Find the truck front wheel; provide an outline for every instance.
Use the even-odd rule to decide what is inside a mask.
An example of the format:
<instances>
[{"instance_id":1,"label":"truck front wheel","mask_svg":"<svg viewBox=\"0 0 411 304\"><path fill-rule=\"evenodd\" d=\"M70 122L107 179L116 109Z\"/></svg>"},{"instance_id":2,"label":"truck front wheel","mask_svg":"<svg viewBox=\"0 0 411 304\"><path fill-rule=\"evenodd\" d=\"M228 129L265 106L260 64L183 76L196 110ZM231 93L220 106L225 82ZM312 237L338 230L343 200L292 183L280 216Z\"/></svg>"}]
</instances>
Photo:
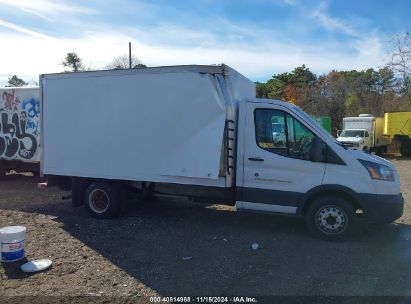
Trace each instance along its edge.
<instances>
[{"instance_id":1,"label":"truck front wheel","mask_svg":"<svg viewBox=\"0 0 411 304\"><path fill-rule=\"evenodd\" d=\"M105 182L98 181L91 184L86 190L84 196L84 202L88 211L90 215L96 218L105 219L114 217L120 210L122 203L122 197L119 189L115 185Z\"/></svg>"},{"instance_id":2,"label":"truck front wheel","mask_svg":"<svg viewBox=\"0 0 411 304\"><path fill-rule=\"evenodd\" d=\"M306 214L306 220L309 230L316 236L322 239L329 240L338 240L343 239L350 235L355 229L357 220L356 217L355 210L351 204L338 196L331 195L317 198L309 207Z\"/></svg>"}]
</instances>

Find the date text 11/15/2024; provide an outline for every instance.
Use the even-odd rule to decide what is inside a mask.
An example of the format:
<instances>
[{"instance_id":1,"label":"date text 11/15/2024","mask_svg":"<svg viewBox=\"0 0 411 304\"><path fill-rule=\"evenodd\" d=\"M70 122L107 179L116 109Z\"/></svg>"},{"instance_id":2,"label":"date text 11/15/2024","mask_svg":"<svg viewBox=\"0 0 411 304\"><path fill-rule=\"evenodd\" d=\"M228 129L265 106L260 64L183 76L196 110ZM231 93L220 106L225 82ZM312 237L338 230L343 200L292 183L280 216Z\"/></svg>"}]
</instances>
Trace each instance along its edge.
<instances>
[{"instance_id":1,"label":"date text 11/15/2024","mask_svg":"<svg viewBox=\"0 0 411 304\"><path fill-rule=\"evenodd\" d=\"M209 296L187 297L169 297L150 297L150 302L153 303L257 303L256 298L252 297L237 296L231 297L226 297L222 296L216 297Z\"/></svg>"}]
</instances>

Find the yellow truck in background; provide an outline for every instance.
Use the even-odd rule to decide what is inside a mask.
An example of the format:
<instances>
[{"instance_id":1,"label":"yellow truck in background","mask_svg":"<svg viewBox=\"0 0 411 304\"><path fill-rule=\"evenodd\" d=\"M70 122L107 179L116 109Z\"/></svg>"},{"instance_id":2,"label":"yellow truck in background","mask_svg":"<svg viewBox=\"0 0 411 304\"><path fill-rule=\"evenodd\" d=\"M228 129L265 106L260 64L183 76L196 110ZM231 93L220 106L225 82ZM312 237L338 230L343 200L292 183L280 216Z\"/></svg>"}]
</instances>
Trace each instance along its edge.
<instances>
[{"instance_id":1,"label":"yellow truck in background","mask_svg":"<svg viewBox=\"0 0 411 304\"><path fill-rule=\"evenodd\" d=\"M395 142L399 143L401 155L405 157L411 157L411 112L388 112L384 114L384 135L391 137Z\"/></svg>"}]
</instances>

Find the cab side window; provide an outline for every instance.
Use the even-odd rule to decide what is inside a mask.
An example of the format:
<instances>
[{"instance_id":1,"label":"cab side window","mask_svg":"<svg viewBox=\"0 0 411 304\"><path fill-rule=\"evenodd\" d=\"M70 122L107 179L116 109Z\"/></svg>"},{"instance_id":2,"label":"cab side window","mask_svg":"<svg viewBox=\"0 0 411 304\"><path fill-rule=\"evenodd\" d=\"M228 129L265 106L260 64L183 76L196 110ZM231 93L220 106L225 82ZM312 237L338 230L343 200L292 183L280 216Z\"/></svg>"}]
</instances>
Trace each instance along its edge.
<instances>
[{"instance_id":1,"label":"cab side window","mask_svg":"<svg viewBox=\"0 0 411 304\"><path fill-rule=\"evenodd\" d=\"M282 155L287 155L288 153L286 133L285 118L283 111L256 109L255 112L255 116L256 138L258 146L263 149Z\"/></svg>"},{"instance_id":2,"label":"cab side window","mask_svg":"<svg viewBox=\"0 0 411 304\"><path fill-rule=\"evenodd\" d=\"M289 157L306 160L310 160L310 154L317 146L321 141L309 130L297 120L289 114L279 110L265 109L255 109L255 130L257 145L261 148L270 152Z\"/></svg>"}]
</instances>

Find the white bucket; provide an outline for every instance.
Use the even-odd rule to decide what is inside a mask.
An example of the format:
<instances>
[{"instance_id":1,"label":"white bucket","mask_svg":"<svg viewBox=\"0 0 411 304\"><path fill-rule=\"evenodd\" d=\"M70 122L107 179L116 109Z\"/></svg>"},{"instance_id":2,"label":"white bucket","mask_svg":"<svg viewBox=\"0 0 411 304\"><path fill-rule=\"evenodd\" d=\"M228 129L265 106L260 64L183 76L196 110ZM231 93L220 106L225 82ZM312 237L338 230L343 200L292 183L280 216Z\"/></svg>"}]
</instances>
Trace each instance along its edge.
<instances>
[{"instance_id":1,"label":"white bucket","mask_svg":"<svg viewBox=\"0 0 411 304\"><path fill-rule=\"evenodd\" d=\"M26 227L22 226L11 226L7 227L0 228L0 262L12 262L17 261L24 258L25 253L24 249L25 247L26 231Z\"/></svg>"}]
</instances>

